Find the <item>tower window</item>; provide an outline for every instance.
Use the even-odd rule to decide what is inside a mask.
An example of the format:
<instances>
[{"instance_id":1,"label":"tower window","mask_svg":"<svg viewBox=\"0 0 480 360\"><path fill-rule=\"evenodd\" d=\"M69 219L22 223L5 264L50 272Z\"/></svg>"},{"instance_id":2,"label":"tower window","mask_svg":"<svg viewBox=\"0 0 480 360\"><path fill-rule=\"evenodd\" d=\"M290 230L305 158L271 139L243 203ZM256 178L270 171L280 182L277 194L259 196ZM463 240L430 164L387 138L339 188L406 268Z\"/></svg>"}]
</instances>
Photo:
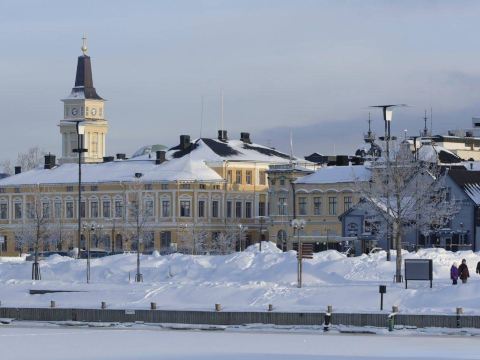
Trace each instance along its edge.
<instances>
[{"instance_id":1,"label":"tower window","mask_svg":"<svg viewBox=\"0 0 480 360\"><path fill-rule=\"evenodd\" d=\"M86 107L85 114L87 116L89 116L89 109L90 108Z\"/></svg>"}]
</instances>

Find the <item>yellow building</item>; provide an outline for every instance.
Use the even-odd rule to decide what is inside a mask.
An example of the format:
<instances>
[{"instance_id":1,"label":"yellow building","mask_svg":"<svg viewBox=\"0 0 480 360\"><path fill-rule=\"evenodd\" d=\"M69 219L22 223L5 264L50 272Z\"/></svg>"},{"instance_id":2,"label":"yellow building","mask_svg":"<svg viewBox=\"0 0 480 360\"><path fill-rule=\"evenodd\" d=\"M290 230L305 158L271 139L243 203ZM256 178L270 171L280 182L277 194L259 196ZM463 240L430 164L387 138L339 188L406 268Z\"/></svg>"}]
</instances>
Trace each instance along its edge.
<instances>
[{"instance_id":1,"label":"yellow building","mask_svg":"<svg viewBox=\"0 0 480 360\"><path fill-rule=\"evenodd\" d=\"M91 239L91 247L115 251L136 249L139 222L141 226L142 250L149 251L154 249L170 251L180 248L184 251L219 251L218 238L235 247L243 248L269 235L265 232L268 198L267 170L271 164L289 164L290 156L268 147L252 143L249 133L242 132L238 139L228 139L226 130L219 130L217 138L203 138L192 141L188 135L181 135L179 144L164 151L149 152L144 149L128 160L122 153L115 158L106 156L106 136L108 127L103 105L104 101L97 93L93 85L90 57L86 55L86 43L78 60L75 85L70 96L64 100L64 118L60 123L62 142L62 155L57 164L53 155L45 156L45 166L8 177L0 181L0 239L6 239L1 248L3 255L13 255L33 247L32 238L40 237L39 246L43 249L61 249L84 248L86 239ZM79 146L88 150L82 154L82 167L81 198L79 199L79 177L78 156L74 151L78 146L77 123L83 135ZM78 229L79 216L88 227Z\"/></svg>"},{"instance_id":2,"label":"yellow building","mask_svg":"<svg viewBox=\"0 0 480 360\"><path fill-rule=\"evenodd\" d=\"M341 249L350 238L342 237L342 224L338 217L359 201L358 182L365 181L369 176L369 172L363 165L335 166L322 167L314 171L310 168L304 168L294 165L274 165L270 167L269 174L270 189L269 194L270 221L269 226L270 240L276 242L278 247L285 249L295 248L298 241L297 235L301 235L301 242L314 244L314 252L329 249ZM299 234L295 233L290 225L294 218L305 220L305 227Z\"/></svg>"}]
</instances>

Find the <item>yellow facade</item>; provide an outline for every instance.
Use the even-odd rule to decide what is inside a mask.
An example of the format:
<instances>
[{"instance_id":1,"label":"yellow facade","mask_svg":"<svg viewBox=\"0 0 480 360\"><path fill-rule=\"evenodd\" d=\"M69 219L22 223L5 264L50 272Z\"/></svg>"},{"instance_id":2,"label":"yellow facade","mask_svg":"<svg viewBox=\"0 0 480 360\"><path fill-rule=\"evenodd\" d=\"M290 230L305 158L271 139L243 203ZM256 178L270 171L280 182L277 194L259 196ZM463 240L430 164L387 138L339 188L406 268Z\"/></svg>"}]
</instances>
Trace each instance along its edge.
<instances>
[{"instance_id":1,"label":"yellow facade","mask_svg":"<svg viewBox=\"0 0 480 360\"><path fill-rule=\"evenodd\" d=\"M269 200L270 216L269 228L270 240L277 243L278 247L288 250L294 248L298 240L297 235L301 236L301 242L313 243L315 251L335 248L339 249L345 240L342 235L342 224L338 217L359 201L358 184L354 181L311 183L299 183L295 181L310 173L306 169L302 170L287 167L283 169L275 167L269 172L270 192ZM290 223L294 218L303 219L306 225L302 232L295 233Z\"/></svg>"},{"instance_id":2,"label":"yellow facade","mask_svg":"<svg viewBox=\"0 0 480 360\"><path fill-rule=\"evenodd\" d=\"M237 233L241 224L245 232L243 247L258 241L260 237L263 218L267 213L268 189L266 174L268 164L241 163L225 163L211 166L224 179L220 181L190 182L186 181L164 182L140 182L141 198L152 210L142 229L143 233L151 233L154 237L146 239L141 247L143 251L164 250L170 246L175 248L181 237L185 242L185 235L193 248L193 233L201 231L210 237L222 232ZM27 251L30 246L21 246L17 240L25 229L36 225L36 221L28 215L33 199L37 199L46 215L45 225L48 229L48 238L62 239L47 244L41 241L41 249L58 249L67 250L78 246L78 185L73 183L69 184L3 186L0 190L0 235L4 235L7 241L2 251L3 255L18 255L21 250ZM135 246L135 222L130 213L129 207L139 189L130 182L120 183L82 183L82 221L85 225L94 223L101 226L92 234L82 230L85 238L91 237L91 247L97 247L111 251L123 251L132 250ZM235 174L235 178L229 178L230 171ZM262 231L264 239L268 237L265 231ZM85 247L83 239L81 247Z\"/></svg>"}]
</instances>

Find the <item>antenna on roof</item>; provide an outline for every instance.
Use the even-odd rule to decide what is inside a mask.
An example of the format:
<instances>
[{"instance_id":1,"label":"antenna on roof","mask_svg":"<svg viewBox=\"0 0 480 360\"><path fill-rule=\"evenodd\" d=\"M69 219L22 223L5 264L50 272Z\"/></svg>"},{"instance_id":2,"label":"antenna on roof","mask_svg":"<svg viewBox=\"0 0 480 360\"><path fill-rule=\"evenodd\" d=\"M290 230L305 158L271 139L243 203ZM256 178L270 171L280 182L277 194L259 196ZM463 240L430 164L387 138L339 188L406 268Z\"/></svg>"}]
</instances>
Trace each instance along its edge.
<instances>
[{"instance_id":1,"label":"antenna on roof","mask_svg":"<svg viewBox=\"0 0 480 360\"><path fill-rule=\"evenodd\" d=\"M293 158L293 133L291 128L290 130L290 163L292 162Z\"/></svg>"},{"instance_id":2,"label":"antenna on roof","mask_svg":"<svg viewBox=\"0 0 480 360\"><path fill-rule=\"evenodd\" d=\"M221 130L224 130L224 99L223 88L221 91Z\"/></svg>"},{"instance_id":3,"label":"antenna on roof","mask_svg":"<svg viewBox=\"0 0 480 360\"><path fill-rule=\"evenodd\" d=\"M204 97L202 94L201 99L201 109L200 126L200 132L199 137L202 138L203 125L204 111Z\"/></svg>"},{"instance_id":4,"label":"antenna on roof","mask_svg":"<svg viewBox=\"0 0 480 360\"><path fill-rule=\"evenodd\" d=\"M433 134L433 109L431 106L430 111L430 132L432 136Z\"/></svg>"},{"instance_id":5,"label":"antenna on roof","mask_svg":"<svg viewBox=\"0 0 480 360\"><path fill-rule=\"evenodd\" d=\"M426 137L428 136L427 119L428 119L427 116L427 111L425 108L424 118L423 116L424 122L423 136Z\"/></svg>"}]
</instances>

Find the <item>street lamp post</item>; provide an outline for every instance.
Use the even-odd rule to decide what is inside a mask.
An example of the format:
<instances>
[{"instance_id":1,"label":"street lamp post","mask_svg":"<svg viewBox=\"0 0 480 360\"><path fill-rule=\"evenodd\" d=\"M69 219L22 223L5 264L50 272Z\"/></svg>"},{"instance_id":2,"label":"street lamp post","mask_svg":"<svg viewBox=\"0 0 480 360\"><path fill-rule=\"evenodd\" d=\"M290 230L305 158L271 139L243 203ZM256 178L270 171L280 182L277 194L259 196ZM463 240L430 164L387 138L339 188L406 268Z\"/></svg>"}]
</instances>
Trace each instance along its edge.
<instances>
[{"instance_id":1,"label":"street lamp post","mask_svg":"<svg viewBox=\"0 0 480 360\"><path fill-rule=\"evenodd\" d=\"M291 224L294 230L297 234L297 244L298 248L297 253L297 287L300 288L302 287L302 259L303 255L302 250L302 245L300 235L300 231L304 229L306 223L304 219L293 219Z\"/></svg>"},{"instance_id":2,"label":"street lamp post","mask_svg":"<svg viewBox=\"0 0 480 360\"><path fill-rule=\"evenodd\" d=\"M135 173L135 177L137 182L137 186L136 217L136 232L137 254L137 270L135 278L135 282L143 282L143 275L140 271L140 254L141 234L142 232L140 226L143 226L144 218L145 215L143 207L144 206L143 201L141 194L142 190L140 186L140 180L143 175L142 173Z\"/></svg>"},{"instance_id":3,"label":"street lamp post","mask_svg":"<svg viewBox=\"0 0 480 360\"><path fill-rule=\"evenodd\" d=\"M264 216L259 216L260 228L259 248L259 251L262 252L262 248L263 232L263 226L266 220L266 217Z\"/></svg>"},{"instance_id":4,"label":"street lamp post","mask_svg":"<svg viewBox=\"0 0 480 360\"><path fill-rule=\"evenodd\" d=\"M241 253L242 249L242 242L243 232L248 230L248 227L247 227L242 224L240 224L238 225L239 229L239 250Z\"/></svg>"},{"instance_id":5,"label":"street lamp post","mask_svg":"<svg viewBox=\"0 0 480 360\"><path fill-rule=\"evenodd\" d=\"M80 258L81 238L81 232L82 228L81 221L81 171L82 157L82 153L85 153L89 150L83 147L83 143L84 127L79 124L85 120L73 120L69 122L74 122L76 127L77 137L77 148L71 150L75 153L78 153L78 213L78 225L77 232L78 236L77 243L78 249L78 253L77 257Z\"/></svg>"},{"instance_id":6,"label":"street lamp post","mask_svg":"<svg viewBox=\"0 0 480 360\"><path fill-rule=\"evenodd\" d=\"M83 229L87 232L86 241L87 261L86 274L86 278L87 284L90 283L91 275L91 268L90 264L91 256L90 252L91 244L91 234L95 231L100 228L100 226L94 223L89 224L85 223L83 225Z\"/></svg>"},{"instance_id":7,"label":"street lamp post","mask_svg":"<svg viewBox=\"0 0 480 360\"><path fill-rule=\"evenodd\" d=\"M391 126L393 111L388 109L395 107L400 107L407 106L404 104L391 104L387 105L380 105L370 106L376 108L380 108L383 110L383 114L385 130L385 134L384 138L379 140L384 140L386 145L385 147L386 151L386 186L387 208L387 214L386 218L387 224L387 234L386 238L387 242L387 261L391 261L391 228L389 216L391 212L389 184L390 170L390 140L394 140L396 139L391 137Z\"/></svg>"}]
</instances>

